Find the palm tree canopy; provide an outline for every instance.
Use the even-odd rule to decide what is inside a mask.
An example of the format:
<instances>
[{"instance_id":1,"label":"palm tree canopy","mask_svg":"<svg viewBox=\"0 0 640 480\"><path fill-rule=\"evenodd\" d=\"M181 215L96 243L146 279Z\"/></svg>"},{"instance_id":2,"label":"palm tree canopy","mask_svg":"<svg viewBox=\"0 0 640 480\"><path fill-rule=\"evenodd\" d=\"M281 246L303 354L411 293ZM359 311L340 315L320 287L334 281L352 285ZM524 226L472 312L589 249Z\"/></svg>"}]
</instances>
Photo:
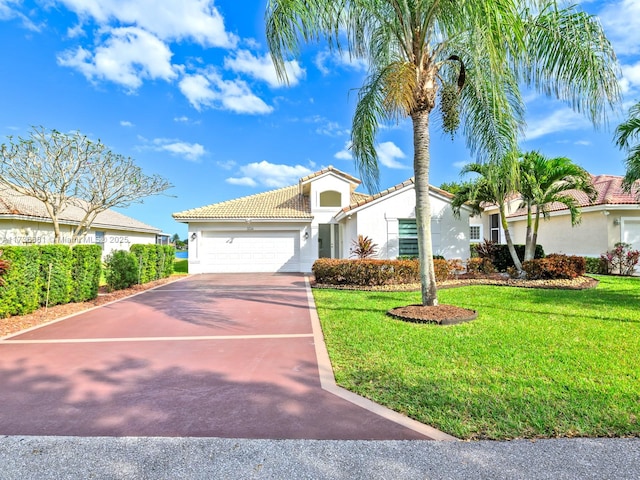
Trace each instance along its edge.
<instances>
[{"instance_id":1,"label":"palm tree canopy","mask_svg":"<svg viewBox=\"0 0 640 480\"><path fill-rule=\"evenodd\" d=\"M555 96L589 117L596 125L606 120L606 109L619 101L618 68L614 52L597 19L574 7L559 8L556 0L467 0L460 2L441 0L269 0L266 13L267 39L279 77L286 79L285 62L292 56L297 56L303 43L326 41L331 48L369 61L369 75L360 91L352 128L353 154L365 184L370 190L376 189L379 176L375 143L379 122L397 119L423 111L431 112L437 101L438 90L444 85L456 85L459 91L459 112L468 148L480 159L500 158L516 148L518 136L524 127L524 107L519 85L525 84L544 94Z\"/></svg>"},{"instance_id":2,"label":"palm tree canopy","mask_svg":"<svg viewBox=\"0 0 640 480\"><path fill-rule=\"evenodd\" d=\"M536 151L522 154L520 165L520 186L519 191L524 205L536 206L538 212L547 217L550 205L556 202L564 204L570 211L572 224L575 225L580 220L580 213L576 199L567 194L567 190L577 190L585 193L592 202L597 194L592 182L590 174L581 167L565 157L548 158Z\"/></svg>"},{"instance_id":3,"label":"palm tree canopy","mask_svg":"<svg viewBox=\"0 0 640 480\"><path fill-rule=\"evenodd\" d=\"M628 119L617 127L615 133L615 140L617 145L622 149L627 150L626 167L627 171L624 179L623 186L625 190L630 191L634 183L640 179L640 102L629 109ZM639 142L634 145L633 142Z\"/></svg>"}]
</instances>

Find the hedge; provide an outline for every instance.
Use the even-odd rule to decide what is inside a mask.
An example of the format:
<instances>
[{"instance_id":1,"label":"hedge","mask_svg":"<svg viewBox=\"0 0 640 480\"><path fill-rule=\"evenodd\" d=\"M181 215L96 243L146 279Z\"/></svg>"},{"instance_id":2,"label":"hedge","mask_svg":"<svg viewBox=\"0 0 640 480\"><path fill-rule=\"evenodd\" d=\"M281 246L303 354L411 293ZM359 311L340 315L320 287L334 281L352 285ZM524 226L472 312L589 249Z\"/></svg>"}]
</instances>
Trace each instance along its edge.
<instances>
[{"instance_id":1,"label":"hedge","mask_svg":"<svg viewBox=\"0 0 640 480\"><path fill-rule=\"evenodd\" d=\"M70 298L72 302L81 302L97 298L102 268L102 247L99 245L87 245L81 244L73 247L72 252L72 284Z\"/></svg>"},{"instance_id":2,"label":"hedge","mask_svg":"<svg viewBox=\"0 0 640 480\"><path fill-rule=\"evenodd\" d=\"M41 282L40 273L40 251L38 246L21 247L17 246L4 246L2 258L9 263L9 267L0 286L0 318L15 315L23 315L33 312L39 307Z\"/></svg>"},{"instance_id":3,"label":"hedge","mask_svg":"<svg viewBox=\"0 0 640 480\"><path fill-rule=\"evenodd\" d=\"M109 254L105 260L105 277L107 285L110 290L119 290L127 288L139 283L140 273L142 269L138 261L138 257L132 251L117 250Z\"/></svg>"},{"instance_id":4,"label":"hedge","mask_svg":"<svg viewBox=\"0 0 640 480\"><path fill-rule=\"evenodd\" d=\"M71 248L67 245L56 244L52 245L38 245L39 253L40 289L40 305L46 305L50 306L69 303L72 286L72 269L73 269Z\"/></svg>"},{"instance_id":5,"label":"hedge","mask_svg":"<svg viewBox=\"0 0 640 480\"><path fill-rule=\"evenodd\" d=\"M335 285L374 286L420 283L419 260L383 260L361 259L354 260L346 259L323 259L316 260L311 268L317 284ZM443 281L451 277L454 271L461 268L459 262L440 259L434 259L434 266L436 281Z\"/></svg>"},{"instance_id":6,"label":"hedge","mask_svg":"<svg viewBox=\"0 0 640 480\"><path fill-rule=\"evenodd\" d=\"M138 283L145 283L170 276L173 272L173 263L175 256L175 251L174 246L150 244L135 244L130 247L130 252L135 255L138 262Z\"/></svg>"},{"instance_id":7,"label":"hedge","mask_svg":"<svg viewBox=\"0 0 640 480\"><path fill-rule=\"evenodd\" d=\"M501 272L506 272L509 267L514 267L514 263L508 248L508 245L504 244L496 244L494 256L492 262L496 269ZM525 245L519 244L514 245L518 258L522 261L524 258ZM541 245L537 245L534 254L534 259L543 258L545 257L544 249Z\"/></svg>"}]
</instances>

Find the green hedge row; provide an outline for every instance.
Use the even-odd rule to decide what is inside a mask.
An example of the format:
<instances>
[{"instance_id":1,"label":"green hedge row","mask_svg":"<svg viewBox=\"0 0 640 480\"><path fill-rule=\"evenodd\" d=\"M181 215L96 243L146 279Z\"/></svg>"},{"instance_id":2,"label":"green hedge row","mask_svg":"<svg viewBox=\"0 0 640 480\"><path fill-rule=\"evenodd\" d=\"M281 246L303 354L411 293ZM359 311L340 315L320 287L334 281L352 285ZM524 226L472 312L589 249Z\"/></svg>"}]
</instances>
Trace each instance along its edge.
<instances>
[{"instance_id":1,"label":"green hedge row","mask_svg":"<svg viewBox=\"0 0 640 480\"><path fill-rule=\"evenodd\" d=\"M137 258L139 272L138 279L138 283L145 283L162 278L169 277L173 272L173 267L175 255L175 250L174 246L149 244L135 244L130 247L130 252Z\"/></svg>"},{"instance_id":2,"label":"green hedge row","mask_svg":"<svg viewBox=\"0 0 640 480\"><path fill-rule=\"evenodd\" d=\"M97 245L78 245L72 249L66 245L41 245L24 247L14 246L2 247L2 259L8 262L8 268L0 288L0 319L12 315L23 315L35 311L39 306L46 305L50 306L64 303L85 301L96 297L101 273L101 247Z\"/></svg>"},{"instance_id":3,"label":"green hedge row","mask_svg":"<svg viewBox=\"0 0 640 480\"><path fill-rule=\"evenodd\" d=\"M514 263L508 248L508 245L504 244L496 244L495 247L494 257L492 261L496 269L500 272L506 272L510 267L514 267ZM519 244L515 244L514 247L519 258L522 262L524 258L525 245ZM545 253L543 248L541 245L537 245L534 254L534 259L545 258Z\"/></svg>"},{"instance_id":4,"label":"green hedge row","mask_svg":"<svg viewBox=\"0 0 640 480\"><path fill-rule=\"evenodd\" d=\"M173 246L149 244L135 244L130 247L130 251L114 251L106 260L106 267L105 276L108 287L112 290L124 289L135 284L141 284L170 276L173 272L175 250Z\"/></svg>"}]
</instances>

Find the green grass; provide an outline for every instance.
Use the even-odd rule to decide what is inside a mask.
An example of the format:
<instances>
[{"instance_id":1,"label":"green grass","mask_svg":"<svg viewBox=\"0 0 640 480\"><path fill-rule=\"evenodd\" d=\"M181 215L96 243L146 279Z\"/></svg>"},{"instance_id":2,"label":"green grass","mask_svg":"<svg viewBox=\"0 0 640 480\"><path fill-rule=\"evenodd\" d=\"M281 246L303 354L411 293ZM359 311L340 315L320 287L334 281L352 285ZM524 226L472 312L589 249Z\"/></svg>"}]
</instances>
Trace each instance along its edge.
<instances>
[{"instance_id":1,"label":"green grass","mask_svg":"<svg viewBox=\"0 0 640 480\"><path fill-rule=\"evenodd\" d=\"M174 274L184 274L188 273L188 259L176 259L174 262Z\"/></svg>"},{"instance_id":2,"label":"green grass","mask_svg":"<svg viewBox=\"0 0 640 480\"><path fill-rule=\"evenodd\" d=\"M388 309L398 306L419 303L419 292L370 292L335 290L314 290L314 296L337 381L342 386L409 416L460 438L471 439L496 439L585 436L594 437L621 436L640 436L640 278L601 277L598 289L582 291L526 289L489 286L464 287L439 291L439 302L477 310L480 314L474 322L452 326L418 325L392 319L384 314Z\"/></svg>"}]
</instances>

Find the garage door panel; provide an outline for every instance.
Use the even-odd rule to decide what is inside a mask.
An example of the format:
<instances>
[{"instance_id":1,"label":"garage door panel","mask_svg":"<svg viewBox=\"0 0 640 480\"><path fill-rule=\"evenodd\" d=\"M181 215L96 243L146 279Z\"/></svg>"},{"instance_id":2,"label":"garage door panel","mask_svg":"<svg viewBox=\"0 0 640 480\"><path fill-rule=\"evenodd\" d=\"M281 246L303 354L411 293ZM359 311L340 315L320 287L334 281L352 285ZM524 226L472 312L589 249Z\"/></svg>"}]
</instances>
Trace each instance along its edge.
<instances>
[{"instance_id":1,"label":"garage door panel","mask_svg":"<svg viewBox=\"0 0 640 480\"><path fill-rule=\"evenodd\" d=\"M623 230L622 234L623 242L631 244L633 249L640 249L640 219L635 220L625 220L623 226Z\"/></svg>"},{"instance_id":2,"label":"garage door panel","mask_svg":"<svg viewBox=\"0 0 640 480\"><path fill-rule=\"evenodd\" d=\"M206 272L296 272L300 270L299 251L299 235L297 231L265 232L203 232L201 263L205 265Z\"/></svg>"}]
</instances>

